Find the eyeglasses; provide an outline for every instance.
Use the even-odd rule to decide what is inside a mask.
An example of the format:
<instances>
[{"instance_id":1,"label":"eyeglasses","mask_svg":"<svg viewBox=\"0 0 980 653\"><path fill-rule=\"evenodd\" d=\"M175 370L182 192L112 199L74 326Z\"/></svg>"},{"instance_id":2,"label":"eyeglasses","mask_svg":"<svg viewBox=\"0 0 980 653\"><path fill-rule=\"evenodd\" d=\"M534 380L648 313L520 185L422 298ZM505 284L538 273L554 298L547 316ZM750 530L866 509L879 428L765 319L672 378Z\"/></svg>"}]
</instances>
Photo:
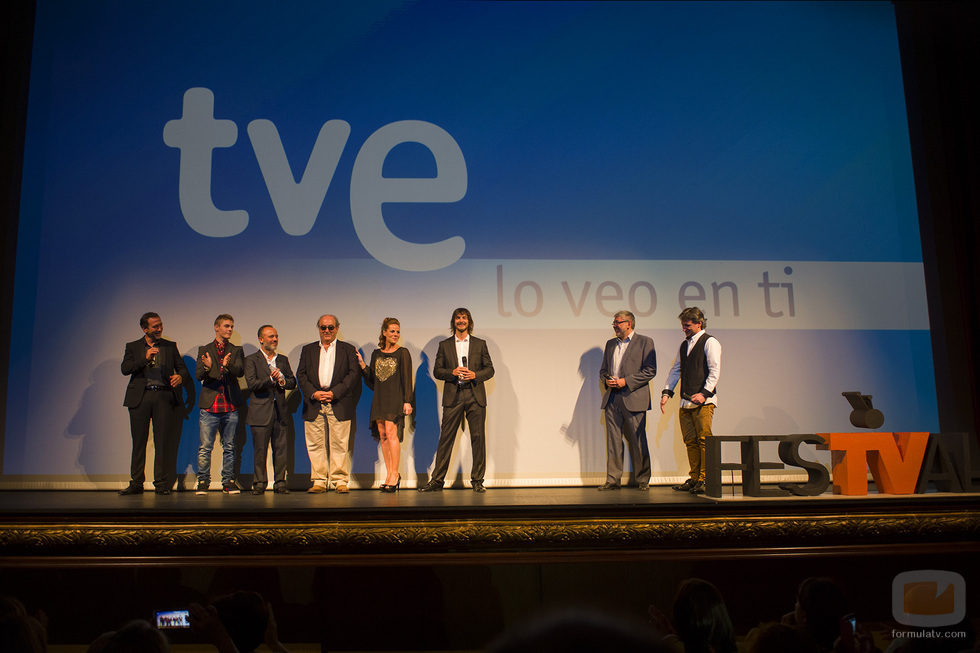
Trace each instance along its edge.
<instances>
[{"instance_id":1,"label":"eyeglasses","mask_svg":"<svg viewBox=\"0 0 980 653\"><path fill-rule=\"evenodd\" d=\"M324 331L332 331L336 330L337 327L334 325L319 325L319 330Z\"/></svg>"},{"instance_id":2,"label":"eyeglasses","mask_svg":"<svg viewBox=\"0 0 980 653\"><path fill-rule=\"evenodd\" d=\"M627 320L616 320L612 322L613 327L614 326L622 324L627 324L630 322Z\"/></svg>"}]
</instances>

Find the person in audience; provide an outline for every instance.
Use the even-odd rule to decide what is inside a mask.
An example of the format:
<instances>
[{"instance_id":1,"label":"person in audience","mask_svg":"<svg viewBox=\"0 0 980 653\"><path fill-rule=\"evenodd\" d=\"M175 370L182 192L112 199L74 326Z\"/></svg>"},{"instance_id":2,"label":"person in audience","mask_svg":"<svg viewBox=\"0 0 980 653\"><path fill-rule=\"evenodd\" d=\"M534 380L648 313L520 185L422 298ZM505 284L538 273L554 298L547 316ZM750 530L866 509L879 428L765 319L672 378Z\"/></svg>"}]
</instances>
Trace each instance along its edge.
<instances>
[{"instance_id":1,"label":"person in audience","mask_svg":"<svg viewBox=\"0 0 980 653\"><path fill-rule=\"evenodd\" d=\"M274 653L288 653L288 649L278 640L278 628L270 605L257 593L241 591L217 598L207 607L192 602L188 607L191 628L202 635L222 653L251 653L263 643Z\"/></svg>"},{"instance_id":2,"label":"person in audience","mask_svg":"<svg viewBox=\"0 0 980 653\"><path fill-rule=\"evenodd\" d=\"M669 619L652 604L649 609L651 621L656 629L664 634L664 640L674 653L737 653L734 629L723 598L717 588L712 584L701 579L689 578L681 583L675 596L672 610L673 620Z\"/></svg>"},{"instance_id":3,"label":"person in audience","mask_svg":"<svg viewBox=\"0 0 980 653\"><path fill-rule=\"evenodd\" d=\"M781 623L771 622L749 632L745 643L748 653L818 653L818 649L801 628Z\"/></svg>"},{"instance_id":4,"label":"person in audience","mask_svg":"<svg viewBox=\"0 0 980 653\"><path fill-rule=\"evenodd\" d=\"M5 652L18 653L23 652L28 653L43 652L47 650L47 634L46 630L47 618L44 612L39 610L33 615L29 613L23 603L17 598L10 596L0 596L0 651Z\"/></svg>"},{"instance_id":5,"label":"person in audience","mask_svg":"<svg viewBox=\"0 0 980 653\"><path fill-rule=\"evenodd\" d=\"M684 643L685 653L736 653L734 629L723 598L717 588L712 583L692 577L682 582L675 597L673 608L673 623L679 637Z\"/></svg>"},{"instance_id":6,"label":"person in audience","mask_svg":"<svg viewBox=\"0 0 980 653\"><path fill-rule=\"evenodd\" d=\"M95 640L89 648L87 653L169 653L170 645L165 635L146 620L132 620L116 631L104 634Z\"/></svg>"},{"instance_id":7,"label":"person in audience","mask_svg":"<svg viewBox=\"0 0 980 653\"><path fill-rule=\"evenodd\" d=\"M820 651L832 651L836 641L840 635L840 619L850 612L847 600L842 589L833 579L824 577L809 577L802 581L798 588L796 604L793 612L783 616L782 623L799 626Z\"/></svg>"}]
</instances>

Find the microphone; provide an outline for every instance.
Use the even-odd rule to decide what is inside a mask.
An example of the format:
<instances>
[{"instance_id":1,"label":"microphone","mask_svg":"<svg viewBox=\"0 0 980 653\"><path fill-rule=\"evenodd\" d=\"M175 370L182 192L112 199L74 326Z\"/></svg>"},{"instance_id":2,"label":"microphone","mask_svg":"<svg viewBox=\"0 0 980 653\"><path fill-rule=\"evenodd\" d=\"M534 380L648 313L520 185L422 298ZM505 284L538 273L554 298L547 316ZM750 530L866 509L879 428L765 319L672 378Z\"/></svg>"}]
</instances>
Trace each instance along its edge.
<instances>
[{"instance_id":1,"label":"microphone","mask_svg":"<svg viewBox=\"0 0 980 653\"><path fill-rule=\"evenodd\" d=\"M467 356L463 355L461 358L462 363L462 367L467 367ZM458 380L458 385L462 385L464 382L462 375Z\"/></svg>"}]
</instances>

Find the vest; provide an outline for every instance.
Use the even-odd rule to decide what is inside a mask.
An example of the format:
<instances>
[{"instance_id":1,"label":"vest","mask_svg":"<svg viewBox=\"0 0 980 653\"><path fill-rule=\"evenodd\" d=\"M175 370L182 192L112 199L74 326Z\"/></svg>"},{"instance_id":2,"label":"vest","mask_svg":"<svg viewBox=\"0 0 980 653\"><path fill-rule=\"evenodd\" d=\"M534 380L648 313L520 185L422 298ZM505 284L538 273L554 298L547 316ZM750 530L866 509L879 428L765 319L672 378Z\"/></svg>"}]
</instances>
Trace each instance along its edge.
<instances>
[{"instance_id":1,"label":"vest","mask_svg":"<svg viewBox=\"0 0 980 653\"><path fill-rule=\"evenodd\" d=\"M705 333L695 344L691 351L687 352L687 341L682 342L679 353L680 367L680 389L682 397L689 398L695 394L702 393L707 399L717 393L717 386L714 391L708 391L703 387L708 374L708 365L704 350L706 341L713 336Z\"/></svg>"}]
</instances>

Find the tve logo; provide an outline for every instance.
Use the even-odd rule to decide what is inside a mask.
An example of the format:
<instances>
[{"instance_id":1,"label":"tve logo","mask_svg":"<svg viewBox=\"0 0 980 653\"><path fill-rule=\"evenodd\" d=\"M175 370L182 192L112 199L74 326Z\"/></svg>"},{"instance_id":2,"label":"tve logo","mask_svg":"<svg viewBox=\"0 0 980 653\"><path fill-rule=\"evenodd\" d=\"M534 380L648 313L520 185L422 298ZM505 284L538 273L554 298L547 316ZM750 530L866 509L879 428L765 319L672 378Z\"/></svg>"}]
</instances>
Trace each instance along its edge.
<instances>
[{"instance_id":1,"label":"tve logo","mask_svg":"<svg viewBox=\"0 0 980 653\"><path fill-rule=\"evenodd\" d=\"M939 627L959 623L966 615L966 589L964 577L955 572L939 570L916 570L900 573L893 579L892 594L893 617L900 623L915 627Z\"/></svg>"},{"instance_id":2,"label":"tve logo","mask_svg":"<svg viewBox=\"0 0 980 653\"><path fill-rule=\"evenodd\" d=\"M350 184L350 206L354 229L363 246L375 259L393 268L411 271L439 270L455 263L463 254L466 242L459 235L434 243L413 243L397 237L385 224L381 206L386 202L445 203L460 201L467 191L467 169L460 147L450 134L437 125L423 121L408 120L389 123L373 133L360 148L353 167ZM214 93L208 88L189 88L183 96L183 117L164 124L163 143L180 151L178 192L181 211L190 228L207 237L229 237L241 233L249 223L247 210L221 210L214 205L211 193L212 149L233 146L238 138L238 126L233 120L214 120ZM280 224L286 233L298 237L311 231L351 131L346 120L329 120L321 127L300 182L296 182L277 129L271 121L259 119L248 123L247 131ZM384 178L381 173L386 156L396 145L409 142L418 143L430 149L438 170L434 178Z\"/></svg>"}]
</instances>

